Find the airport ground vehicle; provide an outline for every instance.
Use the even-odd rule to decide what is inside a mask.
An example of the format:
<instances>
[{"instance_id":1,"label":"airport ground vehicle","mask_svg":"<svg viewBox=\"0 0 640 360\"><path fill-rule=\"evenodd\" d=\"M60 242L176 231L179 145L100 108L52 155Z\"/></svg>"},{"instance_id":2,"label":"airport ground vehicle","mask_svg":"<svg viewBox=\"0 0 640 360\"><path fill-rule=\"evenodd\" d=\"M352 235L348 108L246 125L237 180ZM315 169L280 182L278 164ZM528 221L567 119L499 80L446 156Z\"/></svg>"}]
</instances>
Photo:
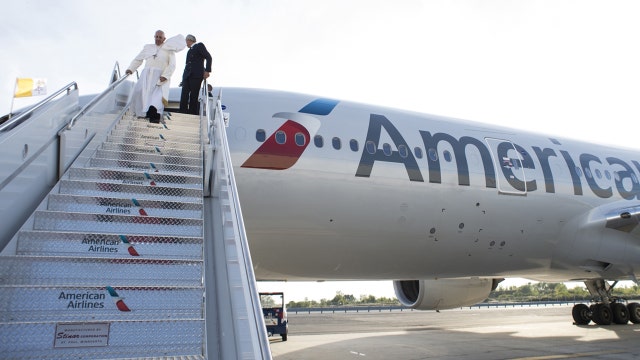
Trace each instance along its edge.
<instances>
[{"instance_id":1,"label":"airport ground vehicle","mask_svg":"<svg viewBox=\"0 0 640 360\"><path fill-rule=\"evenodd\" d=\"M282 341L287 341L288 331L288 323L286 311L286 306L284 300L284 294L281 292L270 292L266 293L260 293L260 300L268 335L270 336L278 334L282 336Z\"/></svg>"}]
</instances>

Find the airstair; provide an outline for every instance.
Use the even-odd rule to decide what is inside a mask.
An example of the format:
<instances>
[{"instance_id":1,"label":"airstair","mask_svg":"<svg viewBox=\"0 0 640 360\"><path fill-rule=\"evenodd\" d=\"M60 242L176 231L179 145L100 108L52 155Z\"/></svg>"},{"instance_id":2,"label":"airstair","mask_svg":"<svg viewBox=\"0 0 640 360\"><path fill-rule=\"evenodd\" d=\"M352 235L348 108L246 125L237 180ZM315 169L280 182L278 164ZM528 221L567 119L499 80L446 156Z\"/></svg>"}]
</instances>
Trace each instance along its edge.
<instances>
[{"instance_id":1,"label":"airstair","mask_svg":"<svg viewBox=\"0 0 640 360\"><path fill-rule=\"evenodd\" d=\"M152 124L147 119L135 117L121 101L112 109L92 112L85 109L59 132L60 138L81 122L85 128L104 127L88 140L75 140L77 136L58 141L80 152L70 162L61 151L59 162L71 164L2 252L0 259L0 357L16 359L61 359L72 358L269 359L270 355L233 177L220 101L209 100L205 93L202 104L206 116L172 113L165 116L161 124Z\"/></svg>"}]
</instances>

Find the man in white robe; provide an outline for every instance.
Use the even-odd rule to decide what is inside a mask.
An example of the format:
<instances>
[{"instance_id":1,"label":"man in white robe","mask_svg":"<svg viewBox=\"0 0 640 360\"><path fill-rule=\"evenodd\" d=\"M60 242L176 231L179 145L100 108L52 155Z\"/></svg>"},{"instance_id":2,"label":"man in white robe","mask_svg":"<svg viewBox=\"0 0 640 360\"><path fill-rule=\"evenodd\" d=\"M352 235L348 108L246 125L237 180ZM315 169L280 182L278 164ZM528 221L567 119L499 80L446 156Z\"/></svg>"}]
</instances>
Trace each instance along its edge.
<instances>
[{"instance_id":1,"label":"man in white robe","mask_svg":"<svg viewBox=\"0 0 640 360\"><path fill-rule=\"evenodd\" d=\"M169 39L166 39L163 31L157 30L154 37L155 43L145 45L142 50L134 59L126 70L126 74L131 74L145 61L145 66L134 88L131 101L131 107L137 117L154 117L150 120L159 120L165 105L167 104L170 86L170 79L175 69L175 53L180 51L186 47L186 43L182 35L177 35Z\"/></svg>"}]
</instances>

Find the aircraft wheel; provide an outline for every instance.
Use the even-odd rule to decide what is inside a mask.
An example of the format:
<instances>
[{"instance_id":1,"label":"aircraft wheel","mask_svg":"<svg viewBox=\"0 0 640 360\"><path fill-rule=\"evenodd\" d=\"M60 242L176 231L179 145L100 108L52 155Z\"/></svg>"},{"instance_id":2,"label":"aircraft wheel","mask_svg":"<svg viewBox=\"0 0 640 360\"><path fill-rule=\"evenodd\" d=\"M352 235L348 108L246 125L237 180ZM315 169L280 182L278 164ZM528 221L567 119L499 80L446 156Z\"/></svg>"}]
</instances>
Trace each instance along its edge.
<instances>
[{"instance_id":1,"label":"aircraft wheel","mask_svg":"<svg viewBox=\"0 0 640 360\"><path fill-rule=\"evenodd\" d=\"M629 303L627 306L630 321L635 324L640 324L640 304L638 303Z\"/></svg>"},{"instance_id":2,"label":"aircraft wheel","mask_svg":"<svg viewBox=\"0 0 640 360\"><path fill-rule=\"evenodd\" d=\"M622 325L628 323L630 317L629 314L628 308L624 304L615 302L617 303L611 303L611 307L612 317L613 323Z\"/></svg>"},{"instance_id":3,"label":"aircraft wheel","mask_svg":"<svg viewBox=\"0 0 640 360\"><path fill-rule=\"evenodd\" d=\"M612 321L612 313L611 309L608 305L601 303L597 303L599 304L592 305L591 309L592 313L592 319L596 324L601 325L610 325Z\"/></svg>"},{"instance_id":4,"label":"aircraft wheel","mask_svg":"<svg viewBox=\"0 0 640 360\"><path fill-rule=\"evenodd\" d=\"M575 325L588 325L591 321L591 315L590 310L588 306L584 304L576 304L572 310L572 314L574 321Z\"/></svg>"},{"instance_id":5,"label":"aircraft wheel","mask_svg":"<svg viewBox=\"0 0 640 360\"><path fill-rule=\"evenodd\" d=\"M287 341L288 337L288 334L286 333L281 335L282 339L282 341Z\"/></svg>"}]
</instances>

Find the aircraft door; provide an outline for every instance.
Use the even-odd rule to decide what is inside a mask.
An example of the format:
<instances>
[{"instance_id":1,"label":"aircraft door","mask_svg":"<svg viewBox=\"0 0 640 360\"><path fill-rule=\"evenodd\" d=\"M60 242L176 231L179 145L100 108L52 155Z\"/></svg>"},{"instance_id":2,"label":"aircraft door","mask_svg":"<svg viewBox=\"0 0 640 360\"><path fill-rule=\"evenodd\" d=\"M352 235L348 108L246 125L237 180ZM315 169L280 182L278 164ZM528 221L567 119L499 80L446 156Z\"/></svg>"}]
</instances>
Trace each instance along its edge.
<instances>
[{"instance_id":1,"label":"aircraft door","mask_svg":"<svg viewBox=\"0 0 640 360\"><path fill-rule=\"evenodd\" d=\"M491 156L496 167L496 177L497 187L500 194L517 195L526 195L527 191L525 173L523 165L523 157L518 151L515 145L509 140L494 138L484 138L490 150Z\"/></svg>"}]
</instances>

